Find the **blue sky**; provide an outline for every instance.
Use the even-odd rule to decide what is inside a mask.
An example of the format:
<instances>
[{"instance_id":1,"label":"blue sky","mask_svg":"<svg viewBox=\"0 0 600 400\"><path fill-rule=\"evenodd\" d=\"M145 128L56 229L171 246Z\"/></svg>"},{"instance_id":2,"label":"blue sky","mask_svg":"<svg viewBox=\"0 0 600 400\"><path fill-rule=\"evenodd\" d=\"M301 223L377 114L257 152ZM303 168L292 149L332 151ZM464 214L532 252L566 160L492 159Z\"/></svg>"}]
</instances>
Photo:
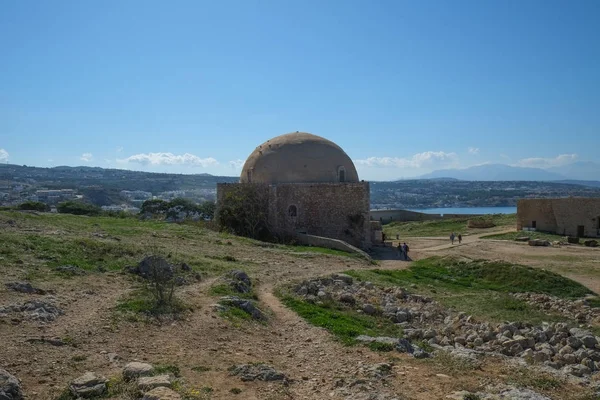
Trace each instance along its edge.
<instances>
[{"instance_id":1,"label":"blue sky","mask_svg":"<svg viewBox=\"0 0 600 400\"><path fill-rule=\"evenodd\" d=\"M83 165L185 173L239 174L240 162L259 144L276 135L298 130L321 135L341 145L355 162L363 179L389 179L414 176L443 167L464 167L488 162L547 167L573 162L599 160L600 133L600 1L474 1L357 1L353 0L253 1L41 1L24 0L0 3L0 162L40 166Z\"/></svg>"}]
</instances>

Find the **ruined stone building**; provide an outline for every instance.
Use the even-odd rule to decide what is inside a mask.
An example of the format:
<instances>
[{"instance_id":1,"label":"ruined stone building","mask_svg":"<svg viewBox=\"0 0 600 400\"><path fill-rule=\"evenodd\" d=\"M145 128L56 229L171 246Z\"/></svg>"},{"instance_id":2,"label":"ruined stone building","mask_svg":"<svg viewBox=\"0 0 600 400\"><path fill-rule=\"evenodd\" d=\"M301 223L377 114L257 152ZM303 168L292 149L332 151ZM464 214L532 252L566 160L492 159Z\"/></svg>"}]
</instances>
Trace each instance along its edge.
<instances>
[{"instance_id":1,"label":"ruined stone building","mask_svg":"<svg viewBox=\"0 0 600 400\"><path fill-rule=\"evenodd\" d=\"M600 198L583 198L569 197L571 198L547 199L527 199L519 200L517 206L517 230L528 228L544 232L555 233L560 235L582 237L600 237Z\"/></svg>"},{"instance_id":2,"label":"ruined stone building","mask_svg":"<svg viewBox=\"0 0 600 400\"><path fill-rule=\"evenodd\" d=\"M368 249L371 244L369 182L360 181L355 166L347 154L336 144L326 139L309 133L296 132L278 136L258 146L250 155L244 164L239 184L217 184L217 220L221 207L232 198L234 193L249 187L253 189L252 201L247 200L247 207L256 207L256 201L260 202L259 210L265 210L270 232L282 238L294 238L300 233L341 240L359 248Z\"/></svg>"}]
</instances>

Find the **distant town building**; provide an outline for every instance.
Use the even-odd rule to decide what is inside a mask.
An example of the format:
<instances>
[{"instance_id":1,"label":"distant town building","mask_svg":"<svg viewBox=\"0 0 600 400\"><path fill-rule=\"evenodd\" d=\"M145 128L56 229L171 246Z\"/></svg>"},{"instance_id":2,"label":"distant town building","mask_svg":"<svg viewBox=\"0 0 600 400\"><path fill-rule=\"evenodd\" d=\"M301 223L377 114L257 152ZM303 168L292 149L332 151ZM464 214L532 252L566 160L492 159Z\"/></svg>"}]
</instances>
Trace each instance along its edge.
<instances>
[{"instance_id":1,"label":"distant town building","mask_svg":"<svg viewBox=\"0 0 600 400\"><path fill-rule=\"evenodd\" d=\"M548 199L523 199L518 201L517 206L517 230L534 230L568 236L581 237L600 237L600 198L588 198L568 197L570 198Z\"/></svg>"},{"instance_id":2,"label":"distant town building","mask_svg":"<svg viewBox=\"0 0 600 400\"><path fill-rule=\"evenodd\" d=\"M109 206L103 206L100 208L104 211L123 212L134 213L138 213L140 212L140 208L130 206L126 205L111 205Z\"/></svg>"},{"instance_id":3,"label":"distant town building","mask_svg":"<svg viewBox=\"0 0 600 400\"><path fill-rule=\"evenodd\" d=\"M38 201L50 204L54 204L58 202L63 201L74 199L76 197L76 193L74 189L60 189L56 190L36 190L35 196Z\"/></svg>"}]
</instances>

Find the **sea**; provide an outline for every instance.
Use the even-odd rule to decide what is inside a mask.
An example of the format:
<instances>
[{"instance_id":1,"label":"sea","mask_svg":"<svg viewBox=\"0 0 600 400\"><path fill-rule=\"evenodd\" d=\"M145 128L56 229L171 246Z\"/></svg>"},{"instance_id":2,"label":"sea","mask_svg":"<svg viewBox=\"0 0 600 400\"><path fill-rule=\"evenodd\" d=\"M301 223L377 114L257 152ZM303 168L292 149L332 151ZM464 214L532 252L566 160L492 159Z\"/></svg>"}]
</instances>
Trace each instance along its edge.
<instances>
[{"instance_id":1,"label":"sea","mask_svg":"<svg viewBox=\"0 0 600 400\"><path fill-rule=\"evenodd\" d=\"M454 207L452 208L439 208L417 209L409 209L409 211L413 211L418 212L429 214L494 214L513 214L517 212L517 207Z\"/></svg>"}]
</instances>

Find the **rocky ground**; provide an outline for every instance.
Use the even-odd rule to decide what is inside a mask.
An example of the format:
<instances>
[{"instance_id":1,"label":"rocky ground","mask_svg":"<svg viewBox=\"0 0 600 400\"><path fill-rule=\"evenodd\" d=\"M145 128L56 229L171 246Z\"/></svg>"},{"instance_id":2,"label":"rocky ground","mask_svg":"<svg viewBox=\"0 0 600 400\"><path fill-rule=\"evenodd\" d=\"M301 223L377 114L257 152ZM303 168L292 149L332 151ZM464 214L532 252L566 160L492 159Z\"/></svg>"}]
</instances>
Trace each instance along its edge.
<instances>
[{"instance_id":1,"label":"rocky ground","mask_svg":"<svg viewBox=\"0 0 600 400\"><path fill-rule=\"evenodd\" d=\"M163 320L137 318L116 308L139 288L140 279L126 269L94 268L70 268L58 272L47 266L49 256L23 248L17 261L0 252L0 369L0 399L58 399L75 390L100 390L104 384L112 399L155 398L214 399L442 399L446 398L591 399L596 379L596 350L587 334L573 332L560 325L486 324L442 307L408 288L388 291L355 282L323 284L318 278L349 270L406 268L410 263L398 261L384 254L378 267L358 258L277 249L191 227L176 233L154 229L151 233L110 234L105 237L93 236L103 225L82 232L77 218L60 227L19 220L10 225L0 213L1 226L23 236L84 238L101 244L112 243L110 237L119 236L118 246L131 246L154 237L182 261L200 253L219 261L218 269L191 270L175 293L187 308L179 318ZM311 325L283 305L273 293L277 287L309 281L309 285L299 285L300 296L330 296L338 301L345 292L344 303L365 313L374 312L403 326L414 346L422 346L429 358L414 358L410 353L373 351L364 345L345 346L326 330ZM535 257L551 254L551 267L564 268L567 274L587 283L592 289L600 288L600 279L595 280L594 261L585 260L586 269L569 270L559 256L577 257L576 250L560 253L554 248L513 247L515 244L471 242L456 248L438 249L445 243L436 239L411 240L411 257L417 259L437 253L480 258L499 258L542 266L548 263ZM264 321L228 319L217 305L228 302L211 290L220 283L226 270L243 270L249 276L255 299L236 294L240 301L248 301L267 316ZM124 370L131 363L150 364L153 380L125 380ZM582 371L580 378L567 369L573 367ZM585 313L585 305L573 305L579 313ZM451 345L456 356L439 356L448 353ZM323 286L316 293L310 282ZM571 304L557 307L568 310Z\"/></svg>"}]
</instances>

